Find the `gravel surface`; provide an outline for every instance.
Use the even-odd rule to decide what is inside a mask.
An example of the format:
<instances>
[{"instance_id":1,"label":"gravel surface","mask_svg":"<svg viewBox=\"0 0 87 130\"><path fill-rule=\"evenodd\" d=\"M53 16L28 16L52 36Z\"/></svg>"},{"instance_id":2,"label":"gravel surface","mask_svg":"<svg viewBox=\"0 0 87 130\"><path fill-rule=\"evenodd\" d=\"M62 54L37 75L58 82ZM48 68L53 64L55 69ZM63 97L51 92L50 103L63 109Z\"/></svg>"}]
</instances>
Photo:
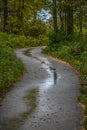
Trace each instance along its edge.
<instances>
[{"instance_id":1,"label":"gravel surface","mask_svg":"<svg viewBox=\"0 0 87 130\"><path fill-rule=\"evenodd\" d=\"M82 128L81 124L82 120L82 109L77 99L80 94L80 90L81 86L80 87L80 82L75 72L71 67L67 65L52 59L42 53L42 47L38 47L36 48L32 48L29 53L30 53L30 56L24 56L23 51L28 49L21 49L16 51L17 56L21 58L23 61L25 65L26 69L26 73L21 79L21 80L14 84L14 87L6 94L4 99L3 100L0 105L0 130L81 130Z\"/></svg>"}]
</instances>

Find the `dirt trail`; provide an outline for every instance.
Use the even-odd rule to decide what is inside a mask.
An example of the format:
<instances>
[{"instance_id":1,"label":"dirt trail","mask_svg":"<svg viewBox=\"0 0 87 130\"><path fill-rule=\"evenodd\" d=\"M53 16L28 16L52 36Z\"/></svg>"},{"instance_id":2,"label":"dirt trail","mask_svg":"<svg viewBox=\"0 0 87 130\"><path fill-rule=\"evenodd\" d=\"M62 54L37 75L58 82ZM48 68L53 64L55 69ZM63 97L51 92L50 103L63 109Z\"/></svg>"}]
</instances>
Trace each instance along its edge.
<instances>
[{"instance_id":1,"label":"dirt trail","mask_svg":"<svg viewBox=\"0 0 87 130\"><path fill-rule=\"evenodd\" d=\"M0 130L80 130L82 129L81 125L82 117L82 111L81 107L78 102L77 98L80 94L80 85L79 80L76 74L73 70L72 68L67 65L60 62L58 62L50 58L43 54L42 55L41 48L43 47L38 47L30 50L30 56L26 56L22 53L25 49L21 49L16 51L17 56L21 58L23 61L26 67L26 73L21 80L16 83L12 89L8 92L3 100L0 105Z\"/></svg>"}]
</instances>

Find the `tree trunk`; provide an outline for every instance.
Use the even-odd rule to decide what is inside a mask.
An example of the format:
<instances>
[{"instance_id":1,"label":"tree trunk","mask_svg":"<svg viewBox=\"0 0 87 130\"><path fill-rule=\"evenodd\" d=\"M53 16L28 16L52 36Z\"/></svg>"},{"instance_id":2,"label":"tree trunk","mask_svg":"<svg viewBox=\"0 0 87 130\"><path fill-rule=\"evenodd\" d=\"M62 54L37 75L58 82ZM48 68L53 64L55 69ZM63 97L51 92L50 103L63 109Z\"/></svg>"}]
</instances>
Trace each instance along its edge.
<instances>
[{"instance_id":1,"label":"tree trunk","mask_svg":"<svg viewBox=\"0 0 87 130\"><path fill-rule=\"evenodd\" d=\"M8 6L7 8L8 4L8 0L4 0L4 18L3 27L3 31L6 32L7 30L7 26L8 22L7 24L8 12Z\"/></svg>"},{"instance_id":2,"label":"tree trunk","mask_svg":"<svg viewBox=\"0 0 87 130\"><path fill-rule=\"evenodd\" d=\"M59 12L60 24L60 28L61 30L64 29L64 23L63 10L63 6L61 6L61 0L59 0Z\"/></svg>"},{"instance_id":3,"label":"tree trunk","mask_svg":"<svg viewBox=\"0 0 87 130\"><path fill-rule=\"evenodd\" d=\"M22 4L21 11L20 21L22 24L23 19L23 15L24 5L24 0L22 0Z\"/></svg>"},{"instance_id":4,"label":"tree trunk","mask_svg":"<svg viewBox=\"0 0 87 130\"><path fill-rule=\"evenodd\" d=\"M23 16L24 4L24 0L19 0L19 12L17 13L19 13L18 17L19 21L18 28L19 26L19 32L20 32L23 20Z\"/></svg>"},{"instance_id":5,"label":"tree trunk","mask_svg":"<svg viewBox=\"0 0 87 130\"><path fill-rule=\"evenodd\" d=\"M59 15L61 24L60 28L61 30L64 29L64 20L62 14L62 9L60 7L60 10Z\"/></svg>"},{"instance_id":6,"label":"tree trunk","mask_svg":"<svg viewBox=\"0 0 87 130\"><path fill-rule=\"evenodd\" d=\"M67 16L66 20L67 22L67 35L69 35L73 34L73 7L72 3L69 3L66 8ZM69 1L70 1L71 0L69 0Z\"/></svg>"},{"instance_id":7,"label":"tree trunk","mask_svg":"<svg viewBox=\"0 0 87 130\"><path fill-rule=\"evenodd\" d=\"M57 13L56 4L56 0L53 0L53 18L54 30L56 33L58 31L57 20Z\"/></svg>"},{"instance_id":8,"label":"tree trunk","mask_svg":"<svg viewBox=\"0 0 87 130\"><path fill-rule=\"evenodd\" d=\"M81 0L79 2L79 36L82 36L82 30L83 24L82 26L83 22L82 24L83 20L81 19L83 19L82 15L82 11Z\"/></svg>"}]
</instances>

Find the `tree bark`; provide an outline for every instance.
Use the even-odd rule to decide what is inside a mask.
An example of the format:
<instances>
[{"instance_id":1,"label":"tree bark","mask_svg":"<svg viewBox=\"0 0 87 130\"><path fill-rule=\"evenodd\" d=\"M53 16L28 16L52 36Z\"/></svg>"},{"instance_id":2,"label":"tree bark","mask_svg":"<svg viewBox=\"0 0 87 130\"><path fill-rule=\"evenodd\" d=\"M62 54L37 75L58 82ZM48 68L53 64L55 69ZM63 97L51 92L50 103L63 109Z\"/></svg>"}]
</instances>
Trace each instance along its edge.
<instances>
[{"instance_id":1,"label":"tree bark","mask_svg":"<svg viewBox=\"0 0 87 130\"><path fill-rule=\"evenodd\" d=\"M64 29L64 20L62 14L62 9L60 7L60 10L59 15L61 24L60 28L61 30Z\"/></svg>"},{"instance_id":2,"label":"tree bark","mask_svg":"<svg viewBox=\"0 0 87 130\"><path fill-rule=\"evenodd\" d=\"M82 9L81 0L79 0L79 36L82 36L82 32L83 22L82 18L83 20L82 13Z\"/></svg>"},{"instance_id":3,"label":"tree bark","mask_svg":"<svg viewBox=\"0 0 87 130\"><path fill-rule=\"evenodd\" d=\"M66 17L67 27L67 35L69 35L73 34L73 7L72 3L68 3L67 7L66 7L67 19ZM70 0L67 1L70 2Z\"/></svg>"},{"instance_id":4,"label":"tree bark","mask_svg":"<svg viewBox=\"0 0 87 130\"><path fill-rule=\"evenodd\" d=\"M56 4L56 0L53 0L53 18L54 30L56 33L58 31L57 20L57 9Z\"/></svg>"},{"instance_id":5,"label":"tree bark","mask_svg":"<svg viewBox=\"0 0 87 130\"><path fill-rule=\"evenodd\" d=\"M18 28L19 26L19 32L20 32L23 20L23 16L24 4L24 0L19 0L19 12L17 13L19 13L18 17L19 21Z\"/></svg>"},{"instance_id":6,"label":"tree bark","mask_svg":"<svg viewBox=\"0 0 87 130\"><path fill-rule=\"evenodd\" d=\"M7 24L8 12L8 0L4 0L4 18L3 27L3 31L6 32L7 30L7 26L8 22Z\"/></svg>"}]
</instances>

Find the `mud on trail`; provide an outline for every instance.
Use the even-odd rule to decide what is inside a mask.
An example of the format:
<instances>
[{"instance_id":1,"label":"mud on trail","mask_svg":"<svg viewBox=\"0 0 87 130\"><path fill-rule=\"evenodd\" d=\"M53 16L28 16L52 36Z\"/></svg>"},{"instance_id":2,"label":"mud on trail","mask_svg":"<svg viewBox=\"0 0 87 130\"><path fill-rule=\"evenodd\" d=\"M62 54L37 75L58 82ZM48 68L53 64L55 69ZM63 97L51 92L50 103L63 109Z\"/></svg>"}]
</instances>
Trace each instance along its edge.
<instances>
[{"instance_id":1,"label":"mud on trail","mask_svg":"<svg viewBox=\"0 0 87 130\"><path fill-rule=\"evenodd\" d=\"M42 53L42 47L39 47L28 50L27 54L29 50L29 56L24 55L24 51L28 49L21 49L16 51L17 56L21 58L23 61L26 67L26 74L22 77L20 81L17 82L14 86L5 96L5 97L1 103L0 108L0 130L81 130L82 128L81 124L82 120L82 109L79 103L78 102L77 98L80 94L80 83L78 78L76 74L73 70L72 68L67 65L60 62L58 62L48 57Z\"/></svg>"}]
</instances>

